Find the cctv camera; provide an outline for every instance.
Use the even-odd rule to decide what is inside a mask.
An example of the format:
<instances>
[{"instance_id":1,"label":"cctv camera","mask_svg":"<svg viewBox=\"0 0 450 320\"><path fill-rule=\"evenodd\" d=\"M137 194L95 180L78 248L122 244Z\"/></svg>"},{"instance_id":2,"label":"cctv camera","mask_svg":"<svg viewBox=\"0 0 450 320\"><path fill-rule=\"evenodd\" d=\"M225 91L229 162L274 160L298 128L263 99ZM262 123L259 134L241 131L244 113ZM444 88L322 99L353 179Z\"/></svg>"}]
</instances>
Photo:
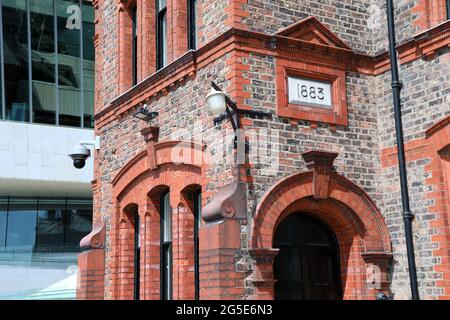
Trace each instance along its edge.
<instances>
[{"instance_id":1,"label":"cctv camera","mask_svg":"<svg viewBox=\"0 0 450 320\"><path fill-rule=\"evenodd\" d=\"M84 167L87 159L89 158L91 154L89 149L86 147L82 145L78 145L73 148L71 153L69 155L73 161L73 164L75 168L80 169Z\"/></svg>"}]
</instances>

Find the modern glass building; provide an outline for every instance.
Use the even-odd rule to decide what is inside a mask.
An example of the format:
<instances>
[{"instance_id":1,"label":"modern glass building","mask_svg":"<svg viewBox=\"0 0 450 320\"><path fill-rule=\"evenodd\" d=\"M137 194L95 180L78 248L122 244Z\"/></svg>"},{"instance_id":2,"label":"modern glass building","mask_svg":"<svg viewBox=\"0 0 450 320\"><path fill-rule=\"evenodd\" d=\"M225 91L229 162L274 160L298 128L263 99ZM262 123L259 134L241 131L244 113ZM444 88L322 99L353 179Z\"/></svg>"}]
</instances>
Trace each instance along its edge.
<instances>
[{"instance_id":1,"label":"modern glass building","mask_svg":"<svg viewBox=\"0 0 450 320\"><path fill-rule=\"evenodd\" d=\"M76 170L67 154L71 148L81 140L93 140L94 80L94 12L91 1L75 0L1 0L0 15L0 299L75 299L77 256L80 250L79 241L91 231L92 215L92 197L91 182L93 174L92 157L83 170Z\"/></svg>"},{"instance_id":2,"label":"modern glass building","mask_svg":"<svg viewBox=\"0 0 450 320\"><path fill-rule=\"evenodd\" d=\"M2 119L35 123L93 128L92 120L94 97L94 50L93 46L94 24L93 9L90 1L68 0L2 0L1 13L2 38L1 43L1 61Z\"/></svg>"}]
</instances>

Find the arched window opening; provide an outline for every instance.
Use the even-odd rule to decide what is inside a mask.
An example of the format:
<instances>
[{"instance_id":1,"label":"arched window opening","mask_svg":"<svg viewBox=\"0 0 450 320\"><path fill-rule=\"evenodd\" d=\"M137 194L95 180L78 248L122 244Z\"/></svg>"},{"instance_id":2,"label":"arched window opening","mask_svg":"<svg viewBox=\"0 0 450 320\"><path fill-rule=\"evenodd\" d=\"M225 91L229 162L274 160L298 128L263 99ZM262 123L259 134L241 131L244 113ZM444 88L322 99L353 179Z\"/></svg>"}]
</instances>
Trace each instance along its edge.
<instances>
[{"instance_id":1,"label":"arched window opening","mask_svg":"<svg viewBox=\"0 0 450 320\"><path fill-rule=\"evenodd\" d=\"M173 292L172 287L173 280L172 279L172 210L170 204L170 192L166 192L161 195L160 204L160 214L161 246L161 254L160 252L161 260L160 271L161 296L161 300L171 300Z\"/></svg>"}]
</instances>

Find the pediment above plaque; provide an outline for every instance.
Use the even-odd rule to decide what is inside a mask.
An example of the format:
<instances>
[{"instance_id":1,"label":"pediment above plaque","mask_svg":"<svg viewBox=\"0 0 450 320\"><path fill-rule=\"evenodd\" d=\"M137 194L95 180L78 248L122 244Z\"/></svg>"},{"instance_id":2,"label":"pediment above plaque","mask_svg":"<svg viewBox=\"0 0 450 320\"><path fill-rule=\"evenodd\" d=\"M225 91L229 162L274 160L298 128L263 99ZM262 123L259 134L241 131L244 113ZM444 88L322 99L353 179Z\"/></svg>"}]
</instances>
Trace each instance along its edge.
<instances>
[{"instance_id":1,"label":"pediment above plaque","mask_svg":"<svg viewBox=\"0 0 450 320\"><path fill-rule=\"evenodd\" d=\"M289 26L277 32L275 35L304 41L316 44L332 47L351 50L351 48L336 35L327 27L323 24L315 17L308 17Z\"/></svg>"},{"instance_id":2,"label":"pediment above plaque","mask_svg":"<svg viewBox=\"0 0 450 320\"><path fill-rule=\"evenodd\" d=\"M315 124L319 122L343 126L348 125L347 103L346 74L350 64L353 53L352 49L315 17L309 17L275 33L277 59L276 64L277 112L278 116L290 118L292 120L305 120Z\"/></svg>"}]
</instances>

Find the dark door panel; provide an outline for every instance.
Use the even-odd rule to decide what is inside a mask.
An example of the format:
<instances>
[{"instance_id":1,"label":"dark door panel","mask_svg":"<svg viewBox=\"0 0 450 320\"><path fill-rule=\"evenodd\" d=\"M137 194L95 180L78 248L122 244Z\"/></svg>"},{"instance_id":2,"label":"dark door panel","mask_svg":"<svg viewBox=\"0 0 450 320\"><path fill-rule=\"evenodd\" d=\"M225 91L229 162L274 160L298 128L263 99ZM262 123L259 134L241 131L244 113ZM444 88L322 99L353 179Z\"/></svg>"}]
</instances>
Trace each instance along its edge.
<instances>
[{"instance_id":1,"label":"dark door panel","mask_svg":"<svg viewBox=\"0 0 450 320\"><path fill-rule=\"evenodd\" d=\"M296 213L289 216L280 224L275 233L274 247L281 249L274 262L274 276L277 281L275 287L275 299L286 300L339 300L341 295L338 244L332 231L322 222L308 215Z\"/></svg>"}]
</instances>

